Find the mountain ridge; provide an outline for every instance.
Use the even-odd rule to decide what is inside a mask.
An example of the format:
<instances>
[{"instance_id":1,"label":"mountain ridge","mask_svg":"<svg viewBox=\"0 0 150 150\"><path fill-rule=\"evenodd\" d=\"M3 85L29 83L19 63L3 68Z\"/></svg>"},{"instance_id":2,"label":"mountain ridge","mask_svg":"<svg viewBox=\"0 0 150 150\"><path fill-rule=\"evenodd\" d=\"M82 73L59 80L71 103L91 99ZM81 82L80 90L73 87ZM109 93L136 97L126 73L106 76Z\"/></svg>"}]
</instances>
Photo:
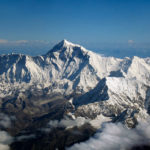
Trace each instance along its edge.
<instances>
[{"instance_id":1,"label":"mountain ridge","mask_svg":"<svg viewBox=\"0 0 150 150\"><path fill-rule=\"evenodd\" d=\"M111 122L116 123L121 123L128 128L135 128L138 123L144 121L149 117L150 111L150 58L142 58L136 57L130 58L126 57L123 59L112 57L106 57L88 50L79 45L63 40L46 53L46 54L33 57L28 55L18 54L0 55L0 112L8 116L14 116L13 124L9 129L2 127L17 140L21 136L26 137L36 135L34 136L35 140L31 139L16 141L11 145L12 149L24 149L25 146L32 150L31 146L25 143L36 144L40 137L39 145L41 150L43 150L43 144L45 145L45 137L51 145L44 147L56 149L58 144L63 149L66 145L70 146L72 144L62 144L62 141L67 137L73 136L75 140L69 140L68 142L73 144L80 141L88 139L98 129L102 127L103 123ZM74 133L79 133L79 136L75 136ZM57 144L53 146L53 142L57 142ZM84 133L88 131L88 135ZM58 136L54 136L57 132ZM59 140L56 138L60 136Z\"/></svg>"},{"instance_id":2,"label":"mountain ridge","mask_svg":"<svg viewBox=\"0 0 150 150\"><path fill-rule=\"evenodd\" d=\"M149 107L144 104L149 105L149 99L146 103L146 92L149 88L150 78L150 58L141 58L137 57L120 59L112 57L105 57L88 50L81 46L67 41L68 40L63 40L55 46L49 52L44 55L33 57L25 55L18 54L6 55L0 55L0 79L1 83L0 93L1 91L0 97L3 98L10 96L14 93L20 93L17 95L23 95L32 88L32 94L36 93L37 95L42 96L38 93L44 93L45 89L47 89L46 95L51 95L56 94L64 96L71 97L71 95L78 95L73 97L73 102L71 105L75 106L77 114L82 114L81 109L86 105L97 105L98 102L99 107L95 116L95 117L100 114L106 115L106 112L111 115L117 115L121 112L125 110L130 104L135 110L134 103L145 113ZM108 113L110 109L104 110L100 105L108 105L105 107L112 107L114 113ZM84 115L88 114L90 110L85 110L87 111ZM18 99L19 96L15 98ZM34 105L36 103L33 101ZM80 109L80 113L78 112Z\"/></svg>"}]
</instances>

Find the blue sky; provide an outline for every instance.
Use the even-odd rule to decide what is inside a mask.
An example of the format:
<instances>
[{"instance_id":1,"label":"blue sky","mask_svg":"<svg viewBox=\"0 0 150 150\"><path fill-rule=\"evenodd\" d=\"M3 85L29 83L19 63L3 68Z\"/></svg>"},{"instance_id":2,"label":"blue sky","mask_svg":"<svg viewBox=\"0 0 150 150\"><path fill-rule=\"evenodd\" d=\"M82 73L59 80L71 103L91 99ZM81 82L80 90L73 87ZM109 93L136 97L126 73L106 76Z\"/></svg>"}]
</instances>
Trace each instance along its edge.
<instances>
[{"instance_id":1,"label":"blue sky","mask_svg":"<svg viewBox=\"0 0 150 150\"><path fill-rule=\"evenodd\" d=\"M143 49L148 51L150 48L150 0L0 0L0 53L6 52L11 49L18 52L22 49L26 50L26 53L31 53L35 54L40 53L44 53L45 51L64 38L73 42L81 44L89 49L93 49L98 52L101 50L124 49L139 49L140 51Z\"/></svg>"}]
</instances>

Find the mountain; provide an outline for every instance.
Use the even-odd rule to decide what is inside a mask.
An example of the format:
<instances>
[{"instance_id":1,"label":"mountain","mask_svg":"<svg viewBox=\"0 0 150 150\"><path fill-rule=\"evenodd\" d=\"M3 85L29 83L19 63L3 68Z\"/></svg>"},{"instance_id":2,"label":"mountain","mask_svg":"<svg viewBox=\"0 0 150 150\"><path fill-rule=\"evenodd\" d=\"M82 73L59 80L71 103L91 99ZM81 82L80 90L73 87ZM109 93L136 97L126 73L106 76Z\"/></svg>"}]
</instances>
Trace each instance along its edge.
<instances>
[{"instance_id":1,"label":"mountain","mask_svg":"<svg viewBox=\"0 0 150 150\"><path fill-rule=\"evenodd\" d=\"M0 55L0 106L1 112L9 115L12 114L17 118L13 125L9 130L12 136L17 136L25 130L30 130L37 132L36 129L42 128L51 120L60 120L67 116L75 121L79 117L85 118L90 125L95 128L100 127L101 123L109 121L114 122L121 122L130 128L135 127L139 120L143 119L149 116L150 110L150 58L140 58L135 56L132 58L125 57L127 58L122 59L111 57L106 57L88 50L81 46L70 42L66 40L63 40L55 46L47 53L45 55L33 57L25 55L19 54Z\"/></svg>"}]
</instances>

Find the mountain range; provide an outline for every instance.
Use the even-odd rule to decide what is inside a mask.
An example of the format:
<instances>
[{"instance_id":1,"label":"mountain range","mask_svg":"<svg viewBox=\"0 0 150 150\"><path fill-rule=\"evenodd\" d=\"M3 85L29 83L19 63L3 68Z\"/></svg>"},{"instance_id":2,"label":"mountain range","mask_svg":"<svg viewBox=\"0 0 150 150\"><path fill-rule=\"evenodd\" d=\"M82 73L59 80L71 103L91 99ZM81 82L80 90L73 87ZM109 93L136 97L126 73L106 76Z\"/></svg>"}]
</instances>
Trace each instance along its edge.
<instances>
[{"instance_id":1,"label":"mountain range","mask_svg":"<svg viewBox=\"0 0 150 150\"><path fill-rule=\"evenodd\" d=\"M34 57L21 54L16 54L0 55L0 112L9 116L14 116L11 127L6 128L2 127L12 136L16 138L21 136L34 135L43 141L43 131L54 132L51 128L59 129L55 132L61 131L62 138L67 135L63 132L72 132L67 134L71 134L75 130L83 132L86 128L89 132L87 136L83 138L79 137L62 145L50 143L48 147L50 149L58 148L62 149L75 143L87 139L94 134L96 129L100 128L103 123L110 122L116 123L119 122L123 123L128 128L134 128L140 121L145 120L149 116L150 112L150 58L142 58L135 56L131 58L127 57L122 59L113 57L106 57L88 50L81 46L70 42L64 39L44 55ZM37 139L35 137L27 144L28 140L23 138L23 140L12 143L11 149L15 150L19 149L23 149L21 145L27 145L29 150L37 149L34 143ZM65 127L65 131L61 129ZM38 149L42 150L42 146Z\"/></svg>"}]
</instances>

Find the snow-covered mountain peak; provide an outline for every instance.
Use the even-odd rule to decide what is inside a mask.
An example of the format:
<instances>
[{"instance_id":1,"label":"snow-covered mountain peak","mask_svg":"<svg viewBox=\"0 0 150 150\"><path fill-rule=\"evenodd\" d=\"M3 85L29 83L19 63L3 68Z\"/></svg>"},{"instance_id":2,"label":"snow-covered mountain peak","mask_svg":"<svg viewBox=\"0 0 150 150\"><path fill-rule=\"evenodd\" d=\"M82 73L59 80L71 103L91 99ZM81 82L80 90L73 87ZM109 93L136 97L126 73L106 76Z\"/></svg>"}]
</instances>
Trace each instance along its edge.
<instances>
[{"instance_id":1,"label":"snow-covered mountain peak","mask_svg":"<svg viewBox=\"0 0 150 150\"><path fill-rule=\"evenodd\" d=\"M68 41L65 39L60 42L61 43L64 45L62 46L75 46L75 44L71 43L73 42Z\"/></svg>"},{"instance_id":2,"label":"snow-covered mountain peak","mask_svg":"<svg viewBox=\"0 0 150 150\"><path fill-rule=\"evenodd\" d=\"M65 39L63 40L57 44L47 53L48 55L55 52L62 53L70 53L71 54L76 51L78 54L79 51L83 53L87 53L89 51L87 50L86 50L83 46L76 44L70 42Z\"/></svg>"},{"instance_id":3,"label":"snow-covered mountain peak","mask_svg":"<svg viewBox=\"0 0 150 150\"><path fill-rule=\"evenodd\" d=\"M62 40L62 41L57 44L58 45L65 47L82 47L83 48L81 45L73 43L65 39Z\"/></svg>"},{"instance_id":4,"label":"snow-covered mountain peak","mask_svg":"<svg viewBox=\"0 0 150 150\"><path fill-rule=\"evenodd\" d=\"M59 43L54 46L55 48L56 46L61 48L62 47L71 47L69 46L74 47L76 45L72 43L71 42L66 40L67 39L63 39L63 40L59 42Z\"/></svg>"}]
</instances>

